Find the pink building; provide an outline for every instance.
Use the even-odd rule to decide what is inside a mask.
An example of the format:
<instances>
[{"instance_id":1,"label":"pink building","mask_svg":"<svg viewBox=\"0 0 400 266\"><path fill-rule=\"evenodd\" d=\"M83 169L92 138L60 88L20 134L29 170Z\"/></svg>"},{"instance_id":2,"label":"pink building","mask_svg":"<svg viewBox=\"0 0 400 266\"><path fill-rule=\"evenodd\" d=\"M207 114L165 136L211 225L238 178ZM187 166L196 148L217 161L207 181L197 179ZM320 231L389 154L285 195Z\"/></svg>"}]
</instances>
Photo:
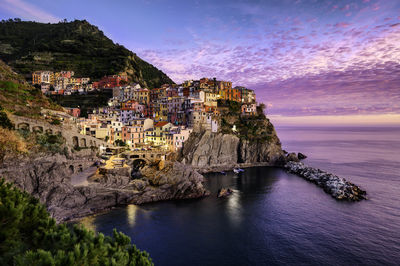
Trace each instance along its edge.
<instances>
[{"instance_id":1,"label":"pink building","mask_svg":"<svg viewBox=\"0 0 400 266\"><path fill-rule=\"evenodd\" d=\"M144 131L143 126L123 126L122 129L122 141L123 141L128 144L131 148L137 146L137 144L142 144L144 143L145 135Z\"/></svg>"}]
</instances>

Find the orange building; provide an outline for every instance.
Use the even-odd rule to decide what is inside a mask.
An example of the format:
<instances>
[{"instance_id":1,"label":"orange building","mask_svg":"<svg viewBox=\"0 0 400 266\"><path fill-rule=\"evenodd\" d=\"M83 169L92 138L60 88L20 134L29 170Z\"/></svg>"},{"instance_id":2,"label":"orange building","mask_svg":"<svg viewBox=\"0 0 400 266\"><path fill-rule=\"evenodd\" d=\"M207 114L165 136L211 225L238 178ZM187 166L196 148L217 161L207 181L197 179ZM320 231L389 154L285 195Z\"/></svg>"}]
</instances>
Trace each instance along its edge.
<instances>
[{"instance_id":1,"label":"orange building","mask_svg":"<svg viewBox=\"0 0 400 266\"><path fill-rule=\"evenodd\" d=\"M226 89L222 90L222 99L227 100L235 101L237 102L241 102L241 90L236 88L229 88L231 89Z\"/></svg>"},{"instance_id":2,"label":"orange building","mask_svg":"<svg viewBox=\"0 0 400 266\"><path fill-rule=\"evenodd\" d=\"M32 75L32 84L40 84L41 82L41 71L35 71L37 72L33 72Z\"/></svg>"}]
</instances>

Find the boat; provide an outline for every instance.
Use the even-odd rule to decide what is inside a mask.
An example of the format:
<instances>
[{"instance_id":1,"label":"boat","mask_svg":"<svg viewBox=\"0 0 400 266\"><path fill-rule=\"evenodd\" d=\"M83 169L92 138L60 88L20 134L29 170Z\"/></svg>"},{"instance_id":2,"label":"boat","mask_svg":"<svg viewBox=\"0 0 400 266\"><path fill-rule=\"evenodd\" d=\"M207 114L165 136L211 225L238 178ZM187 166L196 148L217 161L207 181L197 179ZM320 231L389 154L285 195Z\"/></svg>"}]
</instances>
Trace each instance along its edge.
<instances>
[{"instance_id":1,"label":"boat","mask_svg":"<svg viewBox=\"0 0 400 266\"><path fill-rule=\"evenodd\" d=\"M244 172L244 170L239 168L235 168L234 170L233 168L234 173L237 173L235 174L242 172Z\"/></svg>"},{"instance_id":2,"label":"boat","mask_svg":"<svg viewBox=\"0 0 400 266\"><path fill-rule=\"evenodd\" d=\"M226 175L226 172L222 171L221 170L220 174L225 175Z\"/></svg>"}]
</instances>

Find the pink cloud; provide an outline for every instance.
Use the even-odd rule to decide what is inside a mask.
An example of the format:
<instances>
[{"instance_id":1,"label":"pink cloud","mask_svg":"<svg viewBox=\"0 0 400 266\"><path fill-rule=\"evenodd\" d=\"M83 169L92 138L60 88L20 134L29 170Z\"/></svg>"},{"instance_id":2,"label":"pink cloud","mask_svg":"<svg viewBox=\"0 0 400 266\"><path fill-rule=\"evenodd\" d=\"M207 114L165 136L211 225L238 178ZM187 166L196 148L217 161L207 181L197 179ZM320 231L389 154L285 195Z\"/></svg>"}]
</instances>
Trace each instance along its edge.
<instances>
[{"instance_id":1,"label":"pink cloud","mask_svg":"<svg viewBox=\"0 0 400 266\"><path fill-rule=\"evenodd\" d=\"M13 14L24 19L37 21L44 22L49 22L56 23L62 20L56 16L55 16L32 4L25 2L21 0L0 0L0 8L4 9Z\"/></svg>"},{"instance_id":2,"label":"pink cloud","mask_svg":"<svg viewBox=\"0 0 400 266\"><path fill-rule=\"evenodd\" d=\"M341 9L342 11L346 11L350 9L350 5L348 4L347 4L342 8Z\"/></svg>"},{"instance_id":3,"label":"pink cloud","mask_svg":"<svg viewBox=\"0 0 400 266\"><path fill-rule=\"evenodd\" d=\"M338 22L340 23L336 23L334 26L334 27L339 28L346 28L350 26L352 24L345 22Z\"/></svg>"}]
</instances>

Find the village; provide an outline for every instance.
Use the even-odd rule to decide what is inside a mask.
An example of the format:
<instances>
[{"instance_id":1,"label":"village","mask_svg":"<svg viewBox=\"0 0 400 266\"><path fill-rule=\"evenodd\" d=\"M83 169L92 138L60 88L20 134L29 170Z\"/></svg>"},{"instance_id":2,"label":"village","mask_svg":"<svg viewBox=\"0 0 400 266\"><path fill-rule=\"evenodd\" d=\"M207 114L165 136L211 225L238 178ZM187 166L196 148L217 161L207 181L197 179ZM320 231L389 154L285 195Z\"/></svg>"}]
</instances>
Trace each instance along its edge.
<instances>
[{"instance_id":1,"label":"village","mask_svg":"<svg viewBox=\"0 0 400 266\"><path fill-rule=\"evenodd\" d=\"M43 93L48 95L55 94L61 95L82 94L95 90L100 91L112 91L112 96L109 100L107 106L96 108L86 117L80 117L80 108L65 108L73 118L82 135L90 136L116 146L123 146L133 151L145 151L155 149L167 151L176 151L182 148L183 144L189 137L190 133L205 130L213 132L220 132L221 113L224 103L231 101L239 103L242 116L250 116L256 114L256 96L253 90L242 87L232 87L232 82L206 78L198 80L188 80L179 85L173 84L166 84L154 89L144 88L135 83L129 83L127 75L120 75L106 76L98 81L90 83L90 79L74 77L74 71L53 72L49 71L37 71L32 74L32 84L40 87Z\"/></svg>"}]
</instances>

